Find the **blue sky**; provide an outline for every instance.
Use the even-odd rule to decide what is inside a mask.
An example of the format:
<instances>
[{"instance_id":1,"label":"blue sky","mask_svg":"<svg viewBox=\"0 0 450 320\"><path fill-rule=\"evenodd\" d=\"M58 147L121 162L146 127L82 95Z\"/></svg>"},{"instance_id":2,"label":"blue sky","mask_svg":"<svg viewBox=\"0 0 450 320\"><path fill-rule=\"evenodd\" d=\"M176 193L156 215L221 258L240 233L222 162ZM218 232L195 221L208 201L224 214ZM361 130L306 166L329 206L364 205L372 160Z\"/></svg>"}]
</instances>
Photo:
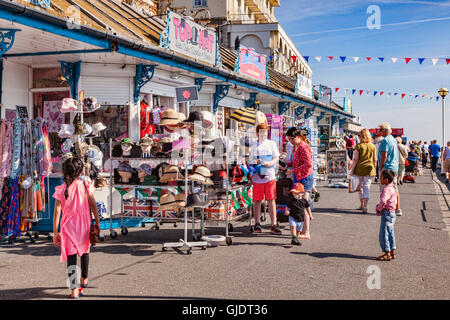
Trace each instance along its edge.
<instances>
[{"instance_id":1,"label":"blue sky","mask_svg":"<svg viewBox=\"0 0 450 320\"><path fill-rule=\"evenodd\" d=\"M404 128L408 140L433 139L442 140L441 120L442 116L441 101L406 96L403 100L398 96L385 97L387 92L422 94L437 96L437 91L442 85L450 89L450 66L441 59L434 67L430 59L426 59L422 65L415 59L406 64L401 58L450 58L450 0L442 1L385 0L381 1L349 0L342 1L322 0L280 0L281 7L275 10L276 17L297 47L303 56L323 56L320 63L311 57L309 63L313 71L313 84L321 84L341 88L334 97L344 97L344 88L349 88L353 107L353 113L361 115L363 127L372 128L385 121L390 122L393 128ZM365 27L370 14L365 12L370 5L378 5L381 11L381 30L370 30ZM351 96L351 89L360 89L385 92L384 96L362 95ZM450 98L447 98L446 115L446 141L450 140ZM344 64L340 61L339 56L348 56ZM397 63L393 63L389 57L399 57ZM355 63L350 57L362 57ZM387 57L382 64L377 57ZM371 62L367 62L366 57L374 57ZM333 31L347 28L356 28L351 30ZM429 22L413 22L433 19ZM327 56L335 56L332 62ZM415 23L396 24L405 22Z\"/></svg>"}]
</instances>

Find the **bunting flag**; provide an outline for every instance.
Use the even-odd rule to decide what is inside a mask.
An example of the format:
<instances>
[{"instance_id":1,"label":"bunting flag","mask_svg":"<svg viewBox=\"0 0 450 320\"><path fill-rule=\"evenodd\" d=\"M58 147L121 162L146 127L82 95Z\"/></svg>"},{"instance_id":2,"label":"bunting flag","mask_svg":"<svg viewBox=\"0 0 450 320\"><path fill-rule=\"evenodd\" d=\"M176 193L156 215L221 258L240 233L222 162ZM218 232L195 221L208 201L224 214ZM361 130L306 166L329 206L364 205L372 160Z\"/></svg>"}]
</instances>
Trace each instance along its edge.
<instances>
[{"instance_id":1,"label":"bunting flag","mask_svg":"<svg viewBox=\"0 0 450 320\"><path fill-rule=\"evenodd\" d=\"M384 92L380 92L380 96L382 96Z\"/></svg>"},{"instance_id":2,"label":"bunting flag","mask_svg":"<svg viewBox=\"0 0 450 320\"><path fill-rule=\"evenodd\" d=\"M401 95L402 99L405 97L405 94L403 94Z\"/></svg>"},{"instance_id":3,"label":"bunting flag","mask_svg":"<svg viewBox=\"0 0 450 320\"><path fill-rule=\"evenodd\" d=\"M270 55L269 57L270 61L272 61L274 57Z\"/></svg>"},{"instance_id":4,"label":"bunting flag","mask_svg":"<svg viewBox=\"0 0 450 320\"><path fill-rule=\"evenodd\" d=\"M366 57L366 58L369 62L371 59L371 57Z\"/></svg>"},{"instance_id":5,"label":"bunting flag","mask_svg":"<svg viewBox=\"0 0 450 320\"><path fill-rule=\"evenodd\" d=\"M294 61L295 63L297 59L297 56L291 56L291 57Z\"/></svg>"},{"instance_id":6,"label":"bunting flag","mask_svg":"<svg viewBox=\"0 0 450 320\"><path fill-rule=\"evenodd\" d=\"M354 95L356 91L356 89L352 89L352 95Z\"/></svg>"},{"instance_id":7,"label":"bunting flag","mask_svg":"<svg viewBox=\"0 0 450 320\"><path fill-rule=\"evenodd\" d=\"M424 62L425 58L418 58L419 62L419 64L422 64Z\"/></svg>"},{"instance_id":8,"label":"bunting flag","mask_svg":"<svg viewBox=\"0 0 450 320\"><path fill-rule=\"evenodd\" d=\"M427 58L421 57L415 58L411 58L405 57L407 58L401 58L404 59L406 64L409 64L413 59L417 59L417 60L421 66L427 59L428 59L432 61L433 66L434 66L441 60L445 61L448 66L450 63L450 58ZM342 63L344 63L348 57L346 56L339 56L340 59ZM397 57L392 57L390 58L393 64L397 62L399 58ZM385 62L386 57L377 57L378 60L383 63ZM316 62L321 62L323 56L316 56L314 58L318 61ZM353 62L358 62L360 58L361 57L350 57L355 61ZM365 57L365 58L368 62L372 61L376 61L371 59L375 57ZM311 56L304 56L304 58L308 63ZM335 56L327 56L331 62L332 61L333 61ZM297 56L291 56L291 57L295 62L298 57L299 56Z\"/></svg>"},{"instance_id":9,"label":"bunting flag","mask_svg":"<svg viewBox=\"0 0 450 320\"><path fill-rule=\"evenodd\" d=\"M377 58L382 62L384 62L384 59L386 58L382 57Z\"/></svg>"},{"instance_id":10,"label":"bunting flag","mask_svg":"<svg viewBox=\"0 0 450 320\"><path fill-rule=\"evenodd\" d=\"M353 57L353 58L356 63L359 59L359 57Z\"/></svg>"},{"instance_id":11,"label":"bunting flag","mask_svg":"<svg viewBox=\"0 0 450 320\"><path fill-rule=\"evenodd\" d=\"M434 66L435 66L439 59L433 58L432 60L431 58L433 65Z\"/></svg>"},{"instance_id":12,"label":"bunting flag","mask_svg":"<svg viewBox=\"0 0 450 320\"><path fill-rule=\"evenodd\" d=\"M379 92L378 91L374 91L374 96L377 96L375 95Z\"/></svg>"},{"instance_id":13,"label":"bunting flag","mask_svg":"<svg viewBox=\"0 0 450 320\"><path fill-rule=\"evenodd\" d=\"M450 65L450 59L446 59L447 66L449 63Z\"/></svg>"},{"instance_id":14,"label":"bunting flag","mask_svg":"<svg viewBox=\"0 0 450 320\"><path fill-rule=\"evenodd\" d=\"M339 88L335 88L335 92L338 92Z\"/></svg>"},{"instance_id":15,"label":"bunting flag","mask_svg":"<svg viewBox=\"0 0 450 320\"><path fill-rule=\"evenodd\" d=\"M320 56L316 56L315 59L319 62L320 62L322 57Z\"/></svg>"},{"instance_id":16,"label":"bunting flag","mask_svg":"<svg viewBox=\"0 0 450 320\"><path fill-rule=\"evenodd\" d=\"M341 56L340 59L343 61L341 62L345 62L346 58L345 56Z\"/></svg>"},{"instance_id":17,"label":"bunting flag","mask_svg":"<svg viewBox=\"0 0 450 320\"><path fill-rule=\"evenodd\" d=\"M121 195L122 196L126 195L127 193L131 191L131 188L125 188L119 187L115 187L115 188Z\"/></svg>"},{"instance_id":18,"label":"bunting flag","mask_svg":"<svg viewBox=\"0 0 450 320\"><path fill-rule=\"evenodd\" d=\"M332 61L334 57L335 56L329 56L328 59L329 57L330 61Z\"/></svg>"},{"instance_id":19,"label":"bunting flag","mask_svg":"<svg viewBox=\"0 0 450 320\"><path fill-rule=\"evenodd\" d=\"M308 63L309 61L309 56L304 56L304 58Z\"/></svg>"},{"instance_id":20,"label":"bunting flag","mask_svg":"<svg viewBox=\"0 0 450 320\"><path fill-rule=\"evenodd\" d=\"M393 63L396 63L398 59L399 58L392 57L394 58L391 58Z\"/></svg>"},{"instance_id":21,"label":"bunting flag","mask_svg":"<svg viewBox=\"0 0 450 320\"><path fill-rule=\"evenodd\" d=\"M408 64L410 62L411 58L405 58L406 64Z\"/></svg>"},{"instance_id":22,"label":"bunting flag","mask_svg":"<svg viewBox=\"0 0 450 320\"><path fill-rule=\"evenodd\" d=\"M364 90L360 90L360 94L361 96Z\"/></svg>"}]
</instances>

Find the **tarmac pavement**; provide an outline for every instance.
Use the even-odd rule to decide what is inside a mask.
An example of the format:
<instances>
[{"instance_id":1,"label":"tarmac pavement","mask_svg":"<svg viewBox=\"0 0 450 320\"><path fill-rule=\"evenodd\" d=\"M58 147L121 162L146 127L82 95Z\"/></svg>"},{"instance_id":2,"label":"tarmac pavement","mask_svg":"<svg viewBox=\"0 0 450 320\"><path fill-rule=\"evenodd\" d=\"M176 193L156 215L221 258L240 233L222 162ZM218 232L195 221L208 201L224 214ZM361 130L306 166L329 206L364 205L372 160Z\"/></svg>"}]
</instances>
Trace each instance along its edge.
<instances>
[{"instance_id":1,"label":"tarmac pavement","mask_svg":"<svg viewBox=\"0 0 450 320\"><path fill-rule=\"evenodd\" d=\"M268 224L261 234L249 234L248 221L234 222L233 242L232 246L223 245L205 250L194 248L190 256L183 250L169 249L162 253L162 242L175 242L183 236L183 225L164 224L158 231L149 228L130 228L127 236L120 235L113 241L106 232L106 241L97 245L90 255L89 285L82 300L97 299L304 299L450 299L450 230L445 219L449 208L445 199L450 191L434 183L429 169L424 175L417 177L417 182L400 186L402 216L397 218L395 229L398 256L394 261L382 262L374 260L381 252L378 241L380 218L375 213L375 205L379 198L378 185L373 183L368 215L355 210L359 206L358 194L349 194L346 189L332 189L319 185L321 197L313 213L314 219L311 223L311 240L302 240L302 246L292 246L288 224L283 222L283 235L270 235ZM65 264L59 263L59 250L43 237L34 244L18 243L0 246L0 299L67 299L71 291L67 290ZM224 234L224 228L208 228L208 234ZM373 280L378 266L380 273L379 282ZM368 289L368 284L379 284L379 289Z\"/></svg>"}]
</instances>

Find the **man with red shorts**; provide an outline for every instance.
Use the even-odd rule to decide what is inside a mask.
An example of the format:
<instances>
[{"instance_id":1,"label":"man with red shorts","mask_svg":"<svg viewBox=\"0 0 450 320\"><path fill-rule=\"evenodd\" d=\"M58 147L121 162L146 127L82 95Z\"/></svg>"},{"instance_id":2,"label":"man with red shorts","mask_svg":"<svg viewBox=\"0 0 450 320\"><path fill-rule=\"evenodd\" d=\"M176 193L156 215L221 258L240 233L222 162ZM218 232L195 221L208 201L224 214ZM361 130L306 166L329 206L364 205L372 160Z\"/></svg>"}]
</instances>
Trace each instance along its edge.
<instances>
[{"instance_id":1,"label":"man with red shorts","mask_svg":"<svg viewBox=\"0 0 450 320\"><path fill-rule=\"evenodd\" d=\"M266 200L268 206L271 223L271 233L276 234L281 234L281 232L276 226L277 222L276 217L276 206L275 202L276 198L276 173L275 169L278 164L280 154L277 146L275 142L268 139L268 134L269 128L267 124L262 123L257 125L256 132L258 139L252 146L250 152L250 163L254 165L256 169L256 172L252 179L253 185L253 197L255 220L255 224L254 231L260 233L262 232L260 221L261 209L261 204L263 200Z\"/></svg>"}]
</instances>

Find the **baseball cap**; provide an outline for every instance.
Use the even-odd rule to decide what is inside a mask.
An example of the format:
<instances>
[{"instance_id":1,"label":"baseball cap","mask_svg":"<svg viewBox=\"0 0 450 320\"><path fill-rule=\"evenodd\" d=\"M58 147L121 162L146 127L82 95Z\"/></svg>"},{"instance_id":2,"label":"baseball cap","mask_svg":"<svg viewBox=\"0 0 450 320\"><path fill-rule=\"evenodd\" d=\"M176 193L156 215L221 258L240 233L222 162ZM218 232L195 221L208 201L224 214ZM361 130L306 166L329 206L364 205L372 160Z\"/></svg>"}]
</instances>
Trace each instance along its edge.
<instances>
[{"instance_id":1,"label":"baseball cap","mask_svg":"<svg viewBox=\"0 0 450 320\"><path fill-rule=\"evenodd\" d=\"M295 193L305 192L304 185L300 183L295 183L291 190L288 192L290 193L294 192Z\"/></svg>"}]
</instances>

